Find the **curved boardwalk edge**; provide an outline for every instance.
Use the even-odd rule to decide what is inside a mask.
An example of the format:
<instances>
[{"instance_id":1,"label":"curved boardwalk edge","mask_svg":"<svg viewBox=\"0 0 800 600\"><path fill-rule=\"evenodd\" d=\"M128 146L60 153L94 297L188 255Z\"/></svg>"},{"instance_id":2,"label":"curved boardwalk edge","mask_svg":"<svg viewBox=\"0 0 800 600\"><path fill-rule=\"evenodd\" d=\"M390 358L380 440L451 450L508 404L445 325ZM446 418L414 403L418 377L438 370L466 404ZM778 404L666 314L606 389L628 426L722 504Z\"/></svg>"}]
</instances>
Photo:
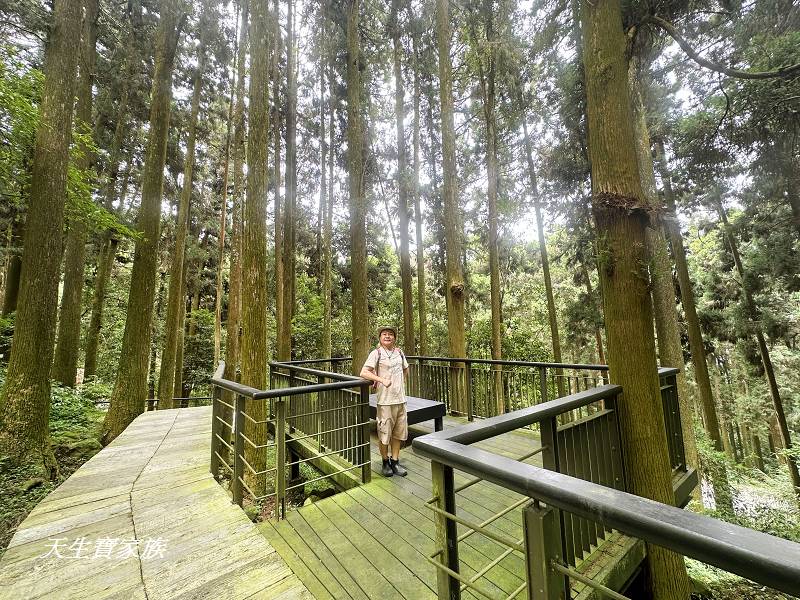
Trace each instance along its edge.
<instances>
[{"instance_id":1,"label":"curved boardwalk edge","mask_svg":"<svg viewBox=\"0 0 800 600\"><path fill-rule=\"evenodd\" d=\"M21 524L0 563L0 598L131 598L135 599L212 598L313 598L273 548L209 474L211 407L147 412L139 416L117 439L87 462L39 504Z\"/></svg>"}]
</instances>

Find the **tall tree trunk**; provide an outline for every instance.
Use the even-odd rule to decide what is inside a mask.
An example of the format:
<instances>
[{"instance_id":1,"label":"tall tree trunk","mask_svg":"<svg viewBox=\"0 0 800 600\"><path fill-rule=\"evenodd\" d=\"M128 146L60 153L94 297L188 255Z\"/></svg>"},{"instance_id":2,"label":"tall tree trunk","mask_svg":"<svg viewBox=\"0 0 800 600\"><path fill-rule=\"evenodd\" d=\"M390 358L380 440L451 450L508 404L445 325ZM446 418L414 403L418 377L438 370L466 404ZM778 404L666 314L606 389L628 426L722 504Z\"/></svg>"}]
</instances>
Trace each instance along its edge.
<instances>
[{"instance_id":1,"label":"tall tree trunk","mask_svg":"<svg viewBox=\"0 0 800 600\"><path fill-rule=\"evenodd\" d=\"M786 460L791 482L799 502L800 502L800 473L798 469L797 460L791 451L793 447L790 432L775 375L768 347L762 330L758 322L758 311L747 283L739 251L724 208L718 196L715 200L715 208L723 225L724 235L731 251L740 280L746 310L751 321L751 327L756 338L764 369L783 445L786 451Z\"/></svg>"},{"instance_id":2,"label":"tall tree trunk","mask_svg":"<svg viewBox=\"0 0 800 600\"><path fill-rule=\"evenodd\" d=\"M76 218L69 226L66 243L64 280L52 377L64 385L74 387L76 379L80 341L81 313L84 280L85 250L88 237L88 227L84 221ZM83 133L88 134L92 120L92 87L95 74L97 27L99 8L99 0L85 0L85 9L81 37L81 42L77 96L76 118ZM76 166L83 171L88 171L95 159L89 147L81 146L81 155Z\"/></svg>"},{"instance_id":3,"label":"tall tree trunk","mask_svg":"<svg viewBox=\"0 0 800 600\"><path fill-rule=\"evenodd\" d=\"M11 254L9 258L7 267L2 312L2 316L6 316L11 313L16 311L17 307L20 288L21 272L23 257L23 246L25 235L25 215L21 214L21 211L15 211L16 213L12 227L11 242Z\"/></svg>"},{"instance_id":4,"label":"tall tree trunk","mask_svg":"<svg viewBox=\"0 0 800 600\"><path fill-rule=\"evenodd\" d=\"M446 260L446 291L448 322L449 353L452 358L466 357L466 349L464 325L465 307L465 285L461 257L462 241L457 194L458 183L456 170L454 112L452 86L452 68L450 56L450 48L451 38L449 0L436 0L436 22L438 53L438 65L440 89L442 144L442 164L444 179L442 191ZM456 393L450 408L458 412L467 413L466 399L462 393ZM454 384L458 379L459 364L454 364L451 374L451 390L458 387Z\"/></svg>"},{"instance_id":5,"label":"tall tree trunk","mask_svg":"<svg viewBox=\"0 0 800 600\"><path fill-rule=\"evenodd\" d=\"M583 61L585 66L589 154L592 158L592 208L596 220L607 332L609 365L612 381L623 386L625 395L618 404L628 486L633 493L668 504L674 504L670 465L657 371L645 238L649 207L640 182L628 86L626 55L626 37L623 31L620 0L582 4ZM661 599L685 600L689 594L689 584L682 556L648 543L648 595Z\"/></svg>"},{"instance_id":6,"label":"tall tree trunk","mask_svg":"<svg viewBox=\"0 0 800 600\"><path fill-rule=\"evenodd\" d=\"M418 33L415 27L412 37L412 58L414 78L413 107L413 181L412 192L413 196L416 239L417 294L417 302L419 323L418 336L418 351L421 356L427 355L428 350L427 335L427 306L425 272L424 241L422 231L423 221L420 200L420 77L418 59Z\"/></svg>"},{"instance_id":7,"label":"tall tree trunk","mask_svg":"<svg viewBox=\"0 0 800 600\"><path fill-rule=\"evenodd\" d=\"M662 181L666 210L664 221L669 237L676 269L688 332L690 351L694 368L695 380L702 404L704 426L716 450L723 451L722 441L707 364L705 348L699 323L683 240L676 214L675 202L669 173L664 156L664 148L662 140L657 140L655 144L656 162Z\"/></svg>"},{"instance_id":8,"label":"tall tree trunk","mask_svg":"<svg viewBox=\"0 0 800 600\"><path fill-rule=\"evenodd\" d=\"M321 107L320 118L320 144L321 150L320 163L321 185L320 199L323 220L322 227L321 268L322 292L322 299L324 312L320 348L320 358L330 358L332 353L331 328L332 311L331 313L332 277L331 269L332 251L331 245L332 232L333 181L326 177L328 166L328 152L333 153L333 87L332 68L329 70L330 60L327 52L322 52L320 58L320 103ZM326 138L326 103L325 98L326 74L328 74L328 91L329 95L328 108L330 123L328 130L330 141ZM322 43L327 43L326 35L328 19L327 14L322 14Z\"/></svg>"},{"instance_id":9,"label":"tall tree trunk","mask_svg":"<svg viewBox=\"0 0 800 600\"><path fill-rule=\"evenodd\" d=\"M548 310L548 315L553 351L554 363L561 363L562 359L560 338L549 264L549 259L546 244L540 194L538 188L538 181L534 164L531 143L525 116L523 115L522 121L528 171L535 211L539 244ZM562 372L559 368L555 373L558 394L560 398L565 395ZM522 101L520 97L520 106L522 106ZM601 351L602 353L602 344L600 344Z\"/></svg>"},{"instance_id":10,"label":"tall tree trunk","mask_svg":"<svg viewBox=\"0 0 800 600\"><path fill-rule=\"evenodd\" d=\"M482 58L477 62L482 95L486 142L487 199L491 318L491 356L493 360L500 360L502 356L501 331L502 327L500 276L498 237L498 211L497 204L499 171L497 153L496 91L495 83L496 75L496 44L493 19L493 0L483 0L483 15L486 40L482 53L486 54L486 69ZM500 365L493 365L493 391L496 414L505 413L505 405L502 382L502 369ZM473 41L478 47L478 40Z\"/></svg>"},{"instance_id":11,"label":"tall tree trunk","mask_svg":"<svg viewBox=\"0 0 800 600\"><path fill-rule=\"evenodd\" d=\"M182 280L181 295L179 302L180 307L176 327L176 348L174 366L171 379L173 383L172 394L175 397L183 397L184 381L184 357L186 330L186 314L187 298L185 293L187 272L186 263L184 263L184 269L181 276Z\"/></svg>"},{"instance_id":12,"label":"tall tree trunk","mask_svg":"<svg viewBox=\"0 0 800 600\"><path fill-rule=\"evenodd\" d=\"M273 133L274 155L273 159L274 171L274 251L275 263L274 268L275 292L276 336L276 357L280 360L284 353L290 353L284 346L284 342L289 336L285 321L284 302L285 296L283 222L284 218L280 192L281 182L281 162L280 158L281 140L281 122L280 97L281 83L280 60L282 44L279 1L275 0L274 7L274 29L272 82L273 86Z\"/></svg>"},{"instance_id":13,"label":"tall tree trunk","mask_svg":"<svg viewBox=\"0 0 800 600\"><path fill-rule=\"evenodd\" d=\"M95 285L92 300L92 306L89 325L86 336L86 341L84 371L84 382L95 376L97 369L97 361L99 342L99 335L101 331L104 303L107 285L111 275L119 241L116 237L110 237L101 248L98 270L95 276Z\"/></svg>"},{"instance_id":14,"label":"tall tree trunk","mask_svg":"<svg viewBox=\"0 0 800 600\"><path fill-rule=\"evenodd\" d=\"M409 351L414 351L415 345L413 304L412 279L409 248L408 218L409 214L408 199L409 176L408 172L404 120L405 122L405 95L401 59L403 52L399 20L400 0L392 0L389 26L393 45L393 69L395 88L395 118L398 161L397 174L399 231L400 235L400 268L403 309L403 346Z\"/></svg>"},{"instance_id":15,"label":"tall tree trunk","mask_svg":"<svg viewBox=\"0 0 800 600\"><path fill-rule=\"evenodd\" d=\"M695 468L699 467L697 446L694 434L689 390L686 379L671 264L667 243L662 226L661 213L657 211L650 214L650 224L646 233L647 246L650 257L651 289L660 363L664 367L680 368L676 378L681 425L686 460L688 465ZM631 103L633 110L636 151L642 188L651 206L659 206L649 132L638 69L638 62L635 57L629 64L629 80ZM731 510L730 489L723 469L723 487L728 493L722 496L715 494L717 501L724 500L727 508ZM700 498L700 490L694 489L695 500ZM719 489L719 482L715 482L715 490Z\"/></svg>"},{"instance_id":16,"label":"tall tree trunk","mask_svg":"<svg viewBox=\"0 0 800 600\"><path fill-rule=\"evenodd\" d=\"M80 37L82 3L66 0L55 0L53 10L53 19L45 49L44 71L44 86L40 107L40 122L36 133L17 315L10 359L0 400L0 455L9 456L11 464L28 464L47 475L55 475L57 466L49 444L50 373L56 324L60 262L52 257L61 257L63 216L66 197L68 164L79 45L74 42Z\"/></svg>"},{"instance_id":17,"label":"tall tree trunk","mask_svg":"<svg viewBox=\"0 0 800 600\"><path fill-rule=\"evenodd\" d=\"M155 69L151 95L150 124L142 183L141 203L135 228L142 233L142 238L136 242L126 323L123 338L120 363L109 409L102 427L102 442L107 444L123 431L132 420L142 412L146 393L148 347L151 342L151 325L154 295L164 169L169 123L172 92L172 75L178 39L185 17L178 0L162 0L160 17L155 46Z\"/></svg>"},{"instance_id":18,"label":"tall tree trunk","mask_svg":"<svg viewBox=\"0 0 800 600\"><path fill-rule=\"evenodd\" d=\"M241 255L242 233L242 199L244 183L243 165L245 157L245 134L244 85L248 44L248 32L249 0L242 0L238 39L237 68L233 125L233 173L234 187L232 196L230 258L228 304L228 312L226 324L226 337L224 378L232 381L236 380L240 357L241 294L242 276ZM227 423L233 423L233 412L230 408L223 406L222 420ZM229 462L229 450L224 445L219 452L222 462ZM232 430L223 424L222 437L227 440L231 440ZM223 396L227 404L233 406L234 398L232 393L225 392Z\"/></svg>"},{"instance_id":19,"label":"tall tree trunk","mask_svg":"<svg viewBox=\"0 0 800 600\"><path fill-rule=\"evenodd\" d=\"M158 396L160 409L173 408L173 393L176 386L176 363L178 330L183 324L179 322L181 295L187 239L187 231L189 226L191 198L193 189L196 139L203 79L205 72L208 23L208 5L204 2L200 19L200 43L198 49L198 61L193 80L193 91L183 174L183 187L181 193L176 221L176 232L168 294L163 346L160 370Z\"/></svg>"},{"instance_id":20,"label":"tall tree trunk","mask_svg":"<svg viewBox=\"0 0 800 600\"><path fill-rule=\"evenodd\" d=\"M349 207L350 215L352 299L351 326L352 336L351 352L353 373L358 374L369 352L369 312L367 298L367 268L366 225L367 203L365 190L363 106L361 98L362 92L359 20L360 0L348 0L347 39L347 126Z\"/></svg>"},{"instance_id":21,"label":"tall tree trunk","mask_svg":"<svg viewBox=\"0 0 800 600\"><path fill-rule=\"evenodd\" d=\"M294 25L295 13L295 0L289 0L287 16L287 38L286 42L287 60L286 147L286 193L282 214L283 222L282 237L283 313L283 331L278 340L277 356L279 360L290 360L292 345L292 321L294 314L295 278L296 201L297 181L296 132L297 110L297 84Z\"/></svg>"},{"instance_id":22,"label":"tall tree trunk","mask_svg":"<svg viewBox=\"0 0 800 600\"><path fill-rule=\"evenodd\" d=\"M225 244L227 221L227 208L231 146L234 100L236 85L236 81L238 46L238 40L234 31L233 73L231 83L231 92L229 100L224 153L222 186L220 204L220 214L218 244L218 258L216 284L215 315L214 362L215 369L221 356L223 289L223 274L225 258ZM240 3L236 2L236 19L238 24Z\"/></svg>"},{"instance_id":23,"label":"tall tree trunk","mask_svg":"<svg viewBox=\"0 0 800 600\"><path fill-rule=\"evenodd\" d=\"M266 389L268 385L267 372L268 353L267 342L267 325L268 285L266 269L267 255L267 201L269 172L268 147L270 137L269 118L269 63L270 21L266 1L253 3L250 36L252 46L249 97L249 120L247 154L247 189L243 223L242 267L242 383L257 389ZM265 469L267 454L249 445L245 450L246 461L258 472ZM263 400L247 400L246 412L255 422L262 421L267 417L266 404ZM252 440L266 440L266 426L248 420L244 424L245 435ZM256 494L264 494L265 476L246 476Z\"/></svg>"}]
</instances>

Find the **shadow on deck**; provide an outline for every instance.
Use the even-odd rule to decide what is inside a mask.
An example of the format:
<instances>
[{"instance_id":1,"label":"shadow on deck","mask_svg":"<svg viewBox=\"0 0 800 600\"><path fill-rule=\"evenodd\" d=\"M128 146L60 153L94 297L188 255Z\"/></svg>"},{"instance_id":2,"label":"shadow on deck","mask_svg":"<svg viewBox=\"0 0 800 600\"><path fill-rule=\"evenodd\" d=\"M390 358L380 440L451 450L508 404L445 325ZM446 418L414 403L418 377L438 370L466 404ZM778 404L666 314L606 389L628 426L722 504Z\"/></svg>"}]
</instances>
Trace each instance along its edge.
<instances>
[{"instance_id":1,"label":"shadow on deck","mask_svg":"<svg viewBox=\"0 0 800 600\"><path fill-rule=\"evenodd\" d=\"M369 483L287 513L286 520L262 523L257 526L315 597L364 600L376 598L436 599L437 572L428 559L437 549L434 513L424 505L432 496L430 461L414 454L409 446L401 453L401 461L408 471L408 477L380 477L380 459L373 427L371 448L373 480ZM525 558L477 532L459 544L462 574L471 577L482 571L496 559L503 557L480 578L478 585L494 598L525 598ZM522 508L529 498L482 481L458 494L457 514L473 521L483 522L506 509L511 509L486 527L522 543ZM644 544L620 534L613 534L599 549L592 548L582 564L582 570L601 581L624 583L644 556ZM540 446L538 435L520 430L475 445L498 454L514 457L528 453ZM433 421L412 428L412 437L433 430ZM465 420L446 416L444 428L463 424ZM572 591L580 598L590 597L581 584ZM455 486L468 482L467 477L456 471ZM469 590L461 590L464 598L482 598ZM541 457L537 454L527 462L541 466ZM459 536L467 530L459 524Z\"/></svg>"}]
</instances>

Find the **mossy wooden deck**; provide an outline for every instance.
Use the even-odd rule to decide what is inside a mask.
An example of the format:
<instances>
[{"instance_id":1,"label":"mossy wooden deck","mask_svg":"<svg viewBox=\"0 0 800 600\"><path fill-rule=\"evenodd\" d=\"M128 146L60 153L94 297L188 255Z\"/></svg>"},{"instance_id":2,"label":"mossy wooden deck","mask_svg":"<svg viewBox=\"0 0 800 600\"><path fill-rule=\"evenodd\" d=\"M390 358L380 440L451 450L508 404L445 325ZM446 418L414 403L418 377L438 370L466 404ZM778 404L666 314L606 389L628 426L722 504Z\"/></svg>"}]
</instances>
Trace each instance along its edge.
<instances>
[{"instance_id":1,"label":"mossy wooden deck","mask_svg":"<svg viewBox=\"0 0 800 600\"><path fill-rule=\"evenodd\" d=\"M436 598L436 571L425 557L435 551L435 528L432 511L424 506L431 495L431 474L429 461L415 456L409 447L401 455L401 462L409 471L408 477L380 477L380 457L374 436L372 442L373 478L371 483L290 512L286 521L259 524L260 529L316 598L404 598L411 600ZM458 494L458 515L480 522L518 501L523 497L486 483L480 483ZM523 583L525 570L523 557L511 553L477 583L496 597L507 596ZM479 534L474 534L459 545L463 572L472 575L505 551L505 547ZM513 433L480 445L485 448L508 456L522 455L538 447L538 437L523 433ZM488 526L517 540L522 540L521 508L517 508ZM444 427L464 423L447 416ZM467 482L467 477L456 474L456 485ZM425 424L430 431L434 427L431 422Z\"/></svg>"},{"instance_id":2,"label":"mossy wooden deck","mask_svg":"<svg viewBox=\"0 0 800 600\"><path fill-rule=\"evenodd\" d=\"M424 505L431 497L431 470L429 460L416 456L409 447L401 453L401 463L410 471L407 477L383 478L380 474L380 456L373 430L371 449L373 472L372 482L289 512L285 521L260 523L259 529L318 600L329 598L363 600L374 598L394 598L411 600L436 598L436 569L425 559L435 551L434 513ZM619 585L624 582L642 558L643 546L640 542L615 533L611 543L595 549L579 569L600 581ZM457 514L471 521L481 522L525 499L520 495L482 481L457 494ZM477 585L496 598L505 598L521 587L525 578L525 560L513 551L477 581ZM478 533L474 533L458 545L462 574L472 576L506 551L506 547ZM514 457L526 455L540 446L538 435L518 430L477 445L498 454ZM522 505L489 524L487 528L522 541ZM573 582L573 594L583 599L595 597L591 590ZM431 421L412 428L412 435L433 431ZM445 417L444 428L462 424L466 420ZM455 486L465 483L470 479L456 471ZM484 598L469 591L463 591L463 598ZM526 461L540 466L540 454ZM514 597L525 598L528 591L522 590ZM458 525L459 536L466 531Z\"/></svg>"},{"instance_id":3,"label":"mossy wooden deck","mask_svg":"<svg viewBox=\"0 0 800 600\"><path fill-rule=\"evenodd\" d=\"M211 407L146 412L137 418L113 443L92 458L47 497L30 514L21 525L0 562L0 599L43 598L105 598L162 599L311 598L308 590L209 473ZM121 541L139 540L130 556L120 556ZM64 543L57 555L51 553L54 539ZM117 540L108 558L105 554L110 543L100 540ZM150 540L152 556L147 557L146 544ZM85 545L69 547L78 540L84 540Z\"/></svg>"}]
</instances>

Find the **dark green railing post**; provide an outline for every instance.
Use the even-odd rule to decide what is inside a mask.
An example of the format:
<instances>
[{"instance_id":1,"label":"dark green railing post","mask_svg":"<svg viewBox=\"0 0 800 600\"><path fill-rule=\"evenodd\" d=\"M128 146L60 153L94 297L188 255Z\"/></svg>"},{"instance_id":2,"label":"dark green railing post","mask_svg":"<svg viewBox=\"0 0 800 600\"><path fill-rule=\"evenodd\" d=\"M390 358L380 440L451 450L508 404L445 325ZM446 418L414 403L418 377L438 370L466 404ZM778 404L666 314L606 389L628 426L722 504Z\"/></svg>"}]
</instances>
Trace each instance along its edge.
<instances>
[{"instance_id":1,"label":"dark green railing post","mask_svg":"<svg viewBox=\"0 0 800 600\"><path fill-rule=\"evenodd\" d=\"M437 512L434 517L436 526L436 548L440 550L439 559L442 564L453 572L460 573L458 553L457 527L455 521ZM451 514L456 514L453 468L432 460L432 490L438 508ZM460 582L442 569L437 569L437 587L439 600L460 600Z\"/></svg>"},{"instance_id":2,"label":"dark green railing post","mask_svg":"<svg viewBox=\"0 0 800 600\"><path fill-rule=\"evenodd\" d=\"M471 367L473 363L467 359L464 363L465 391L468 421L473 421L474 417L473 411L472 394Z\"/></svg>"},{"instance_id":3,"label":"dark green railing post","mask_svg":"<svg viewBox=\"0 0 800 600\"><path fill-rule=\"evenodd\" d=\"M609 425L609 438L611 458L611 463L614 475L614 483L610 486L619 490L628 491L625 472L622 446L621 429L619 421L619 412L617 405L623 393L618 394L620 395L604 399L604 405L606 409L613 411L613 416L610 420Z\"/></svg>"},{"instance_id":4,"label":"dark green railing post","mask_svg":"<svg viewBox=\"0 0 800 600\"><path fill-rule=\"evenodd\" d=\"M367 444L360 448L360 462L362 463L361 474L362 483L369 483L371 480L371 472L370 449L369 443L370 439L370 410L369 399L370 385L365 383L360 386L359 390L361 429L361 438L360 443Z\"/></svg>"},{"instance_id":5,"label":"dark green railing post","mask_svg":"<svg viewBox=\"0 0 800 600\"><path fill-rule=\"evenodd\" d=\"M234 463L232 484L233 502L241 506L243 502L243 493L242 489L243 471L244 438L242 437L244 426L244 413L245 398L240 394L236 394L234 405Z\"/></svg>"},{"instance_id":6,"label":"dark green railing post","mask_svg":"<svg viewBox=\"0 0 800 600\"><path fill-rule=\"evenodd\" d=\"M547 372L547 368L543 366L539 367L540 387L540 403L545 403L548 399Z\"/></svg>"},{"instance_id":7,"label":"dark green railing post","mask_svg":"<svg viewBox=\"0 0 800 600\"><path fill-rule=\"evenodd\" d=\"M215 480L218 480L220 464L218 450L221 445L218 441L222 434L221 421L220 423L221 407L219 401L221 397L221 388L214 386L212 396L212 416L211 439L210 471Z\"/></svg>"},{"instance_id":8,"label":"dark green railing post","mask_svg":"<svg viewBox=\"0 0 800 600\"><path fill-rule=\"evenodd\" d=\"M285 518L286 473L286 402L283 396L275 399L275 434L276 456L276 516L279 520Z\"/></svg>"},{"instance_id":9,"label":"dark green railing post","mask_svg":"<svg viewBox=\"0 0 800 600\"><path fill-rule=\"evenodd\" d=\"M526 554L526 573L529 600L561 600L566 597L566 593L569 588L566 578L551 567L553 561L561 562L563 558L562 549L562 534L560 524L560 510L550 507L542 508L536 500L527 505L523 512L523 523Z\"/></svg>"},{"instance_id":10,"label":"dark green railing post","mask_svg":"<svg viewBox=\"0 0 800 600\"><path fill-rule=\"evenodd\" d=\"M427 397L427 390L425 385L424 374L424 359L420 358L418 360L417 390L417 396L423 398Z\"/></svg>"},{"instance_id":11,"label":"dark green railing post","mask_svg":"<svg viewBox=\"0 0 800 600\"><path fill-rule=\"evenodd\" d=\"M321 452L322 446L322 440L321 435L323 424L321 411L323 408L323 401L325 392L317 392L317 399L315 421L316 421L315 425L317 445L318 450ZM322 384L326 382L325 378L321 375L317 375L317 380L318 384Z\"/></svg>"},{"instance_id":12,"label":"dark green railing post","mask_svg":"<svg viewBox=\"0 0 800 600\"><path fill-rule=\"evenodd\" d=\"M556 417L551 417L540 422L540 441L542 448L542 462L543 468L553 471L559 472L559 457L558 448L557 421Z\"/></svg>"}]
</instances>

